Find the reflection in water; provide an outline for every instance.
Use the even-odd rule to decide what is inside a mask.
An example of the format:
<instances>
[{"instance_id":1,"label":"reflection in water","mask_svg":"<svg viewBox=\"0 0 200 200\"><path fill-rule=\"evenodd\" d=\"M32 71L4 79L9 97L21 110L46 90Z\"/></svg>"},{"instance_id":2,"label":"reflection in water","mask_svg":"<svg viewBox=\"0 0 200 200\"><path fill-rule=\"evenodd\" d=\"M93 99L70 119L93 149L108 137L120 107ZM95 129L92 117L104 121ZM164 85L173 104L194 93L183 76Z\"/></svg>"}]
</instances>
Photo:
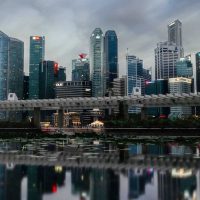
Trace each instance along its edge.
<instances>
[{"instance_id":1,"label":"reflection in water","mask_svg":"<svg viewBox=\"0 0 200 200\"><path fill-rule=\"evenodd\" d=\"M55 167L27 166L16 166L12 169L8 169L5 165L0 165L0 200L24 199L32 200L53 199L65 199L62 195L61 188L65 189L67 195L67 190L71 188L69 192L72 199L89 200L127 200L136 199L141 200L145 199L174 200L186 200L193 199L191 200L199 199L195 196L199 195L199 171L195 172L191 170L180 169L184 171L173 169L177 172L168 171L157 171L152 168L142 170L138 169L125 170L121 171L98 169L75 168L67 169L63 168L62 171L57 172ZM190 171L193 173L188 173Z\"/></svg>"},{"instance_id":2,"label":"reflection in water","mask_svg":"<svg viewBox=\"0 0 200 200\"><path fill-rule=\"evenodd\" d=\"M13 142L4 143L0 145L2 151L6 154L9 152L17 151L16 160L23 154L29 155L30 159L42 159L44 155L48 155L46 161L55 161L57 155L61 156L73 153L73 160L77 155L78 161L75 166L71 167L64 165L54 165L47 163L42 165L32 164L14 164L14 161L4 165L5 161L0 166L0 200L64 200L68 199L73 200L146 200L200 200L200 171L195 167L181 166L170 165L170 166L159 165L159 159L154 166L154 160L145 165L143 162L131 165L130 162L126 167L122 167L128 160L135 159L141 160L148 159L153 156L153 158L165 158L172 160L178 158L189 159L193 159L191 162L198 158L198 147L186 146L182 144L174 143L156 144L130 143L100 142L94 144L93 141L88 140L85 142L73 141L74 144L66 145L64 141L50 141L46 142L34 141L31 143L21 142L11 143ZM90 162L94 158L96 163L100 159L107 167L95 165L84 167L79 167L82 161L80 155L84 157L84 162ZM3 159L2 154L0 159Z\"/></svg>"}]
</instances>

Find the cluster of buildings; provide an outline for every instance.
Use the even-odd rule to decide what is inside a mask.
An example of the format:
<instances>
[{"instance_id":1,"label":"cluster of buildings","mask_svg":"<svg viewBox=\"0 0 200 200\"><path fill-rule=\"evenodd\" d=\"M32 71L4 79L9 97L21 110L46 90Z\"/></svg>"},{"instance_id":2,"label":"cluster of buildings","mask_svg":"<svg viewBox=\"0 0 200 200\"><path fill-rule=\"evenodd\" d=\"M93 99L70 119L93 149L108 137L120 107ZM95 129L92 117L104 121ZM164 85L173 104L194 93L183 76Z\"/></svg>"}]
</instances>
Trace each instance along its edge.
<instances>
[{"instance_id":1,"label":"cluster of buildings","mask_svg":"<svg viewBox=\"0 0 200 200\"><path fill-rule=\"evenodd\" d=\"M127 49L126 60L126 74L119 78L118 49L118 38L115 30L109 30L104 33L100 28L96 28L92 33L90 37L90 52L89 57L83 53L79 55L79 58L72 60L72 64L71 81L66 81L66 70L55 61L45 59L45 36L30 36L29 76L24 75L24 43L17 39L9 37L4 33L0 31L0 100L6 100L9 93L15 93L19 99L46 99L76 97L92 97L115 96L138 95L144 95L173 93L183 93L200 92L200 53L196 53L196 68L193 67L190 55L184 56L184 51L182 39L182 24L179 20L175 20L174 22L168 25L168 40L164 42L159 42L154 50L155 56L155 68L144 68L143 60L134 55L130 54ZM149 108L146 114L151 116L162 117L187 117L193 114L194 109L197 115L200 110L199 108L193 109L190 107L173 107L171 108ZM9 118L11 114L4 112L0 112L0 119L5 120ZM134 107L129 109L129 113L140 113L140 108Z\"/></svg>"}]
</instances>

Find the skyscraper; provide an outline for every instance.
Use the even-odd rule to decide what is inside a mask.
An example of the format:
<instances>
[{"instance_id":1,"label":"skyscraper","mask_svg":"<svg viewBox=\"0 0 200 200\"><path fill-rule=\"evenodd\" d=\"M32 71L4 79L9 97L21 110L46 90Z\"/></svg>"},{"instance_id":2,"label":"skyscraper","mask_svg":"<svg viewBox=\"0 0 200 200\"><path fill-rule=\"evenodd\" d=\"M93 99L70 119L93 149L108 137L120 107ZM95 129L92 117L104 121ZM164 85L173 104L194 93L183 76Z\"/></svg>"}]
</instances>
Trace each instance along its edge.
<instances>
[{"instance_id":1,"label":"skyscraper","mask_svg":"<svg viewBox=\"0 0 200 200\"><path fill-rule=\"evenodd\" d=\"M79 57L81 58L77 59L74 59L72 62L72 81L89 81L90 79L90 73L89 60L90 59L86 58L87 54L80 54Z\"/></svg>"},{"instance_id":2,"label":"skyscraper","mask_svg":"<svg viewBox=\"0 0 200 200\"><path fill-rule=\"evenodd\" d=\"M193 68L191 60L191 57L189 56L185 56L187 57L181 58L176 62L176 67L177 77L185 77L192 78L193 74Z\"/></svg>"},{"instance_id":3,"label":"skyscraper","mask_svg":"<svg viewBox=\"0 0 200 200\"><path fill-rule=\"evenodd\" d=\"M134 93L134 88L136 87L140 88L141 93L144 88L143 87L144 80L143 75L143 61L136 57L137 56L132 55L128 55L126 56L127 74L127 94L129 95L133 95Z\"/></svg>"},{"instance_id":4,"label":"skyscraper","mask_svg":"<svg viewBox=\"0 0 200 200\"><path fill-rule=\"evenodd\" d=\"M23 90L24 66L24 44L23 42L19 40L14 38L10 38L10 44L9 59L10 63L9 70L9 93L16 93L18 99L23 99Z\"/></svg>"},{"instance_id":5,"label":"skyscraper","mask_svg":"<svg viewBox=\"0 0 200 200\"><path fill-rule=\"evenodd\" d=\"M58 70L58 74L57 81L66 81L66 68L65 68L61 66L60 66Z\"/></svg>"},{"instance_id":6,"label":"skyscraper","mask_svg":"<svg viewBox=\"0 0 200 200\"><path fill-rule=\"evenodd\" d=\"M90 72L92 84L92 96L95 97L100 97L104 96L105 90L105 81L104 77L105 71L103 64L103 53L104 47L103 49L104 43L104 39L102 30L100 28L96 28L92 33L91 37L90 38Z\"/></svg>"},{"instance_id":7,"label":"skyscraper","mask_svg":"<svg viewBox=\"0 0 200 200\"><path fill-rule=\"evenodd\" d=\"M105 62L104 60L105 65L106 79L106 90L108 90L112 87L112 83L115 78L118 78L118 39L115 31L111 30L109 30L105 33L104 44L104 54Z\"/></svg>"},{"instance_id":8,"label":"skyscraper","mask_svg":"<svg viewBox=\"0 0 200 200\"><path fill-rule=\"evenodd\" d=\"M55 97L54 92L54 84L58 75L58 63L57 63L53 61L44 61L39 64L39 99L52 99Z\"/></svg>"},{"instance_id":9,"label":"skyscraper","mask_svg":"<svg viewBox=\"0 0 200 200\"><path fill-rule=\"evenodd\" d=\"M140 95L144 94L144 85L143 68L143 61L136 57L137 56L132 55L128 55L126 56L127 74L127 94L130 95ZM140 112L140 108L132 107L134 108L129 109L129 113L138 113Z\"/></svg>"},{"instance_id":10,"label":"skyscraper","mask_svg":"<svg viewBox=\"0 0 200 200\"><path fill-rule=\"evenodd\" d=\"M175 20L175 21L169 24L168 27L168 41L172 43L175 43L177 46L182 47L182 24L179 20Z\"/></svg>"},{"instance_id":11,"label":"skyscraper","mask_svg":"<svg viewBox=\"0 0 200 200\"><path fill-rule=\"evenodd\" d=\"M167 79L172 78L177 76L176 69L176 63L180 58L180 48L173 43L167 42L161 42L157 44L157 48L155 50L155 79Z\"/></svg>"},{"instance_id":12,"label":"skyscraper","mask_svg":"<svg viewBox=\"0 0 200 200\"><path fill-rule=\"evenodd\" d=\"M180 77L176 78L170 78L169 81L169 88L170 94L180 94L184 93L188 94L191 93L192 84L192 80L188 78ZM189 117L192 113L192 108L189 106L174 106L176 107L171 107L170 110L171 113L170 114L171 117L176 117L180 118L185 117Z\"/></svg>"},{"instance_id":13,"label":"skyscraper","mask_svg":"<svg viewBox=\"0 0 200 200\"><path fill-rule=\"evenodd\" d=\"M196 56L196 91L199 92L200 92L200 52L196 53L195 58Z\"/></svg>"},{"instance_id":14,"label":"skyscraper","mask_svg":"<svg viewBox=\"0 0 200 200\"><path fill-rule=\"evenodd\" d=\"M9 85L8 84L9 66L9 48L10 38L5 33L1 32L0 33L0 100L6 100L7 98L8 93L8 89Z\"/></svg>"},{"instance_id":15,"label":"skyscraper","mask_svg":"<svg viewBox=\"0 0 200 200\"><path fill-rule=\"evenodd\" d=\"M32 99L38 99L39 97L39 63L43 61L44 60L45 52L45 37L39 36L31 36L30 39L30 53L29 72L29 98Z\"/></svg>"},{"instance_id":16,"label":"skyscraper","mask_svg":"<svg viewBox=\"0 0 200 200\"><path fill-rule=\"evenodd\" d=\"M23 79L24 59L24 43L21 41L17 39L13 38L11 38L4 33L0 31L0 100L6 100L8 96L8 93L16 93L19 99L23 99ZM0 119L6 119L6 113L4 112L0 112Z\"/></svg>"}]
</instances>

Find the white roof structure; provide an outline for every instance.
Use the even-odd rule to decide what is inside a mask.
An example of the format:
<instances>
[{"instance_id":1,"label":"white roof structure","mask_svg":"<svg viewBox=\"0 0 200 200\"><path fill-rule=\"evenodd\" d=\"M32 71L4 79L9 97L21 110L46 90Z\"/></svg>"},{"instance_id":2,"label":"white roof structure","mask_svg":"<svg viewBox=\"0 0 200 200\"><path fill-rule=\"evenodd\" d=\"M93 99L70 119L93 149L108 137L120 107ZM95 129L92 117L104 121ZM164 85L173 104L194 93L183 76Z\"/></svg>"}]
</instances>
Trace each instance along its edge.
<instances>
[{"instance_id":1,"label":"white roof structure","mask_svg":"<svg viewBox=\"0 0 200 200\"><path fill-rule=\"evenodd\" d=\"M46 110L69 109L92 109L97 108L101 109L118 108L120 103L123 102L129 106L148 107L160 107L183 106L200 106L200 93L195 94L195 93L186 94L171 94L161 95L163 94L156 95L134 96L123 96L103 97L93 98L95 97L88 98L84 98L78 97L80 98L53 99L49 99L27 100L14 100L0 101L0 111L27 110L34 110L34 108L39 108L42 110Z\"/></svg>"}]
</instances>

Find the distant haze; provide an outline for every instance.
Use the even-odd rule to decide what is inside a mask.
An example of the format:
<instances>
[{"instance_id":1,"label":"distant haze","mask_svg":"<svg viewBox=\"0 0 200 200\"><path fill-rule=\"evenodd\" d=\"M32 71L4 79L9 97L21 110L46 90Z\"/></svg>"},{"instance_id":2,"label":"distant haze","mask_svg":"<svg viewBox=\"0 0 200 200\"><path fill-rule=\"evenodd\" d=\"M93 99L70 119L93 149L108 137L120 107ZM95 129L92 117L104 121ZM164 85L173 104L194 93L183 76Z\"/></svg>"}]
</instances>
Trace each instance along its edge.
<instances>
[{"instance_id":1,"label":"distant haze","mask_svg":"<svg viewBox=\"0 0 200 200\"><path fill-rule=\"evenodd\" d=\"M0 30L12 37L20 38L25 44L25 72L28 73L29 53L29 39L30 35L44 35L46 38L46 54L45 58L48 60L55 60L61 65L67 68L67 75L69 80L71 77L71 60L78 57L81 52L89 53L89 40L91 32L97 27L101 27L104 33L109 29L115 30L118 36L119 42L119 61L120 75L125 74L125 59L126 49L128 48L130 54L133 54L144 60L144 67L154 66L154 50L157 42L163 41L167 40L167 24L177 19L181 20L183 27L183 43L185 54L194 53L200 50L200 28L199 24L200 14L200 0L110 0L106 1L88 0L8 0L0 0Z\"/></svg>"}]
</instances>

